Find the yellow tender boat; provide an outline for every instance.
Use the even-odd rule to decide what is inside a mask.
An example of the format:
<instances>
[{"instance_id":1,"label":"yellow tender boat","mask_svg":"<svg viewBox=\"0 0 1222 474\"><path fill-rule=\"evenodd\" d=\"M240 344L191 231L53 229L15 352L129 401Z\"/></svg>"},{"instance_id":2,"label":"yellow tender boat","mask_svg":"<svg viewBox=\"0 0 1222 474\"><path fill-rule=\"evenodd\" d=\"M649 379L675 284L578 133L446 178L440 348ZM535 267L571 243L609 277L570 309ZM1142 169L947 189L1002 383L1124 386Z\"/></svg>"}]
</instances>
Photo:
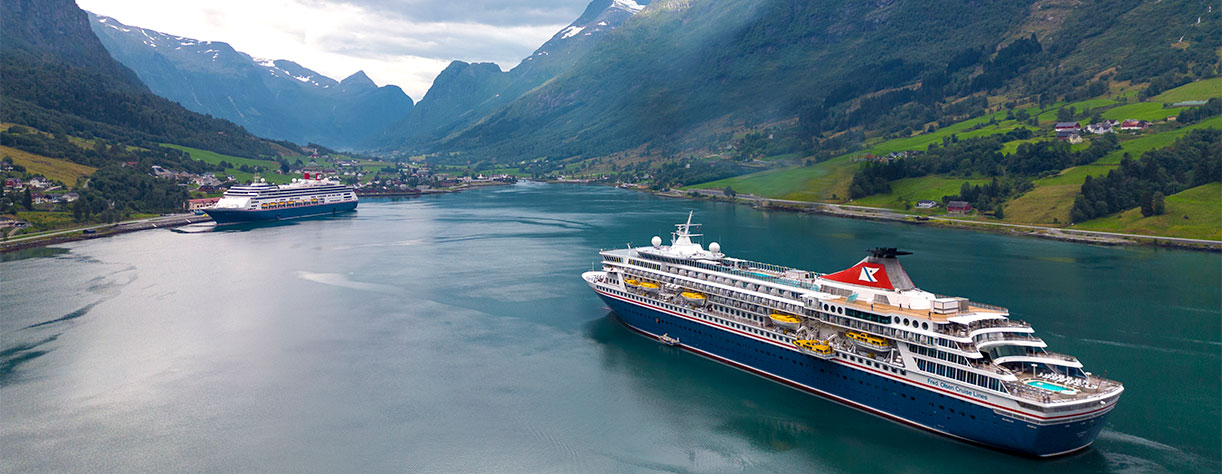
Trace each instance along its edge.
<instances>
[{"instance_id":1,"label":"yellow tender boat","mask_svg":"<svg viewBox=\"0 0 1222 474\"><path fill-rule=\"evenodd\" d=\"M687 302L695 306L700 306L704 305L706 301L706 297L702 294L694 292L685 291L680 294L680 297Z\"/></svg>"},{"instance_id":2,"label":"yellow tender boat","mask_svg":"<svg viewBox=\"0 0 1222 474\"><path fill-rule=\"evenodd\" d=\"M638 287L643 290L650 293L657 292L659 288L659 285L651 282L639 282Z\"/></svg>"},{"instance_id":3,"label":"yellow tender boat","mask_svg":"<svg viewBox=\"0 0 1222 474\"><path fill-rule=\"evenodd\" d=\"M801 321L798 317L791 315L775 312L770 315L770 318L776 325L789 330L795 330L800 326Z\"/></svg>"},{"instance_id":4,"label":"yellow tender boat","mask_svg":"<svg viewBox=\"0 0 1222 474\"><path fill-rule=\"evenodd\" d=\"M624 282L626 286L633 287L637 287L641 284L638 280L632 279L625 279Z\"/></svg>"},{"instance_id":5,"label":"yellow tender boat","mask_svg":"<svg viewBox=\"0 0 1222 474\"><path fill-rule=\"evenodd\" d=\"M811 353L817 357L826 359L831 357L834 355L834 351L827 342L819 340L796 340L792 343L801 349L805 352Z\"/></svg>"},{"instance_id":6,"label":"yellow tender boat","mask_svg":"<svg viewBox=\"0 0 1222 474\"><path fill-rule=\"evenodd\" d=\"M886 339L866 333L850 331L845 333L846 337L857 344L859 346L870 350L882 352L890 351L892 349L889 343Z\"/></svg>"}]
</instances>

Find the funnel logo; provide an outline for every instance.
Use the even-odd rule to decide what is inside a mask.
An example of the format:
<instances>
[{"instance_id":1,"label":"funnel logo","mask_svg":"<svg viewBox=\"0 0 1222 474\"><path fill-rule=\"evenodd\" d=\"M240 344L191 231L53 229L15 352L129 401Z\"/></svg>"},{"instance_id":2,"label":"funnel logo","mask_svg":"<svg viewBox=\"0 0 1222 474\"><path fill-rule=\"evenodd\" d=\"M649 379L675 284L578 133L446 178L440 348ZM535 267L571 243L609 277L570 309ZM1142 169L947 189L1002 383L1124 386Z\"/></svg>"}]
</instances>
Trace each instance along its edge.
<instances>
[{"instance_id":1,"label":"funnel logo","mask_svg":"<svg viewBox=\"0 0 1222 474\"><path fill-rule=\"evenodd\" d=\"M858 280L868 282L874 283L878 282L877 278L874 276L876 272L880 270L879 268L875 268L863 266L862 265L860 274Z\"/></svg>"}]
</instances>

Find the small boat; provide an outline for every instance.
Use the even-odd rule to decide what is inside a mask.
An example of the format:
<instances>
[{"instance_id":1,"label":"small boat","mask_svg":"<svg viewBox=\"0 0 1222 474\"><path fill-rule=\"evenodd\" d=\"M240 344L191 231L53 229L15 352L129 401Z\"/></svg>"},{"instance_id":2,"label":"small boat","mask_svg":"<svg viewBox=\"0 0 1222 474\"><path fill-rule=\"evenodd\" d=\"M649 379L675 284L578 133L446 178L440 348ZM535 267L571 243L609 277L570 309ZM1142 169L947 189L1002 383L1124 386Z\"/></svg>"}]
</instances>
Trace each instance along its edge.
<instances>
[{"instance_id":1,"label":"small boat","mask_svg":"<svg viewBox=\"0 0 1222 474\"><path fill-rule=\"evenodd\" d=\"M678 338L671 337L667 334L663 334L663 335L659 337L659 341L669 346L674 346L679 344L680 342Z\"/></svg>"},{"instance_id":2,"label":"small boat","mask_svg":"<svg viewBox=\"0 0 1222 474\"><path fill-rule=\"evenodd\" d=\"M777 312L773 312L770 316L770 318L775 325L790 330L796 330L801 324L801 320L795 316Z\"/></svg>"},{"instance_id":3,"label":"small boat","mask_svg":"<svg viewBox=\"0 0 1222 474\"><path fill-rule=\"evenodd\" d=\"M796 340L792 343L799 348L803 352L822 359L828 359L834 356L834 352L830 345L825 341L817 340Z\"/></svg>"},{"instance_id":4,"label":"small boat","mask_svg":"<svg viewBox=\"0 0 1222 474\"><path fill-rule=\"evenodd\" d=\"M655 283L649 282L639 282L638 287L644 291L648 293L656 293L659 289L659 285Z\"/></svg>"},{"instance_id":5,"label":"small boat","mask_svg":"<svg viewBox=\"0 0 1222 474\"><path fill-rule=\"evenodd\" d=\"M859 332L850 331L846 333L846 337L861 347L874 352L887 352L892 350L892 348L887 340L881 337Z\"/></svg>"},{"instance_id":6,"label":"small boat","mask_svg":"<svg viewBox=\"0 0 1222 474\"><path fill-rule=\"evenodd\" d=\"M217 223L210 221L208 222L194 223L183 226L177 227L170 229L174 232L183 233L193 233L210 232L216 229Z\"/></svg>"},{"instance_id":7,"label":"small boat","mask_svg":"<svg viewBox=\"0 0 1222 474\"><path fill-rule=\"evenodd\" d=\"M695 306L700 306L704 305L706 301L706 297L702 294L694 292L685 291L680 294L680 297L685 301Z\"/></svg>"},{"instance_id":8,"label":"small boat","mask_svg":"<svg viewBox=\"0 0 1222 474\"><path fill-rule=\"evenodd\" d=\"M624 282L626 286L631 287L638 287L641 283L637 280L633 279L625 279Z\"/></svg>"}]
</instances>

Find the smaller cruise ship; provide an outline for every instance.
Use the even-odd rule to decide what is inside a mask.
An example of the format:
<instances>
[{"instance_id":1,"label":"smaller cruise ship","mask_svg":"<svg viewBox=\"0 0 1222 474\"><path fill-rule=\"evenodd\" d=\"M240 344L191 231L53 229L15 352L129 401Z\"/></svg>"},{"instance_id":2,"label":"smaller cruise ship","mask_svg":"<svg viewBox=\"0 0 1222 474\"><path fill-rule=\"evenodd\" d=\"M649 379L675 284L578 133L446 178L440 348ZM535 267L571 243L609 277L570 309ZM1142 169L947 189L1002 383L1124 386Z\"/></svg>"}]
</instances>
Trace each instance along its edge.
<instances>
[{"instance_id":1,"label":"smaller cruise ship","mask_svg":"<svg viewBox=\"0 0 1222 474\"><path fill-rule=\"evenodd\" d=\"M218 224L288 219L352 211L357 207L358 199L353 188L317 174L312 180L308 172L303 179L295 179L288 185L272 185L260 180L249 185L235 186L226 191L214 207L203 210Z\"/></svg>"}]
</instances>

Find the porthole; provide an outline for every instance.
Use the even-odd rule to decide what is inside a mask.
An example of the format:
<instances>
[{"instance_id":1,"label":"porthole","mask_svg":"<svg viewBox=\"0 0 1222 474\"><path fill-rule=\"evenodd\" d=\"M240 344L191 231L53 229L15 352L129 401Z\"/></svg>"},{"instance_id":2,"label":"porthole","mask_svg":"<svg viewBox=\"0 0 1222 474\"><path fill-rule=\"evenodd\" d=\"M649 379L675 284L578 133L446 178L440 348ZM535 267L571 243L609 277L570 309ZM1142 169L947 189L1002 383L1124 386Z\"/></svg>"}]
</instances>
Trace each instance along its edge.
<instances>
[{"instance_id":1,"label":"porthole","mask_svg":"<svg viewBox=\"0 0 1222 474\"><path fill-rule=\"evenodd\" d=\"M922 329L928 330L929 328L929 327L928 323L922 323Z\"/></svg>"}]
</instances>

